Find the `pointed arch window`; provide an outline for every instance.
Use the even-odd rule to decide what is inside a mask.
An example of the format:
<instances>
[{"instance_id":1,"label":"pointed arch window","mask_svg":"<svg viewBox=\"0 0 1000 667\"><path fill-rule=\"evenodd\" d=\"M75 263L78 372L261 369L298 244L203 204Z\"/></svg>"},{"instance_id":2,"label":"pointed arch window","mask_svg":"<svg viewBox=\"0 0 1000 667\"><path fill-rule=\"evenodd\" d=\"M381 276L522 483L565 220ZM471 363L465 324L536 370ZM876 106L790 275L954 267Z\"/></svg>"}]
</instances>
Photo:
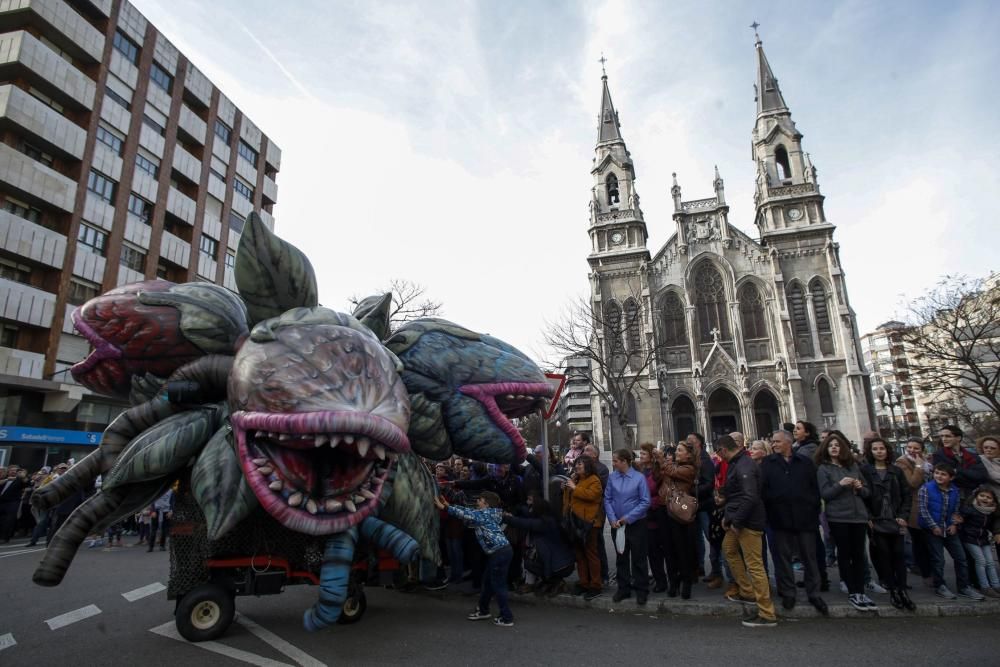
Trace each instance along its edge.
<instances>
[{"instance_id":1,"label":"pointed arch window","mask_svg":"<svg viewBox=\"0 0 1000 667\"><path fill-rule=\"evenodd\" d=\"M817 331L821 333L828 333L832 332L825 289L821 280L815 278L810 282L809 289L813 303L815 314Z\"/></svg>"},{"instance_id":2,"label":"pointed arch window","mask_svg":"<svg viewBox=\"0 0 1000 667\"><path fill-rule=\"evenodd\" d=\"M626 357L623 341L622 310L618 303L611 302L604 308L605 332L607 350L611 363L611 367L614 372L619 372L624 369Z\"/></svg>"},{"instance_id":3,"label":"pointed arch window","mask_svg":"<svg viewBox=\"0 0 1000 667\"><path fill-rule=\"evenodd\" d=\"M712 264L705 262L697 271L695 275L695 303L699 324L699 338L701 343L710 343L714 341L713 331L717 329L721 340L731 340L724 284L721 273Z\"/></svg>"},{"instance_id":4,"label":"pointed arch window","mask_svg":"<svg viewBox=\"0 0 1000 667\"><path fill-rule=\"evenodd\" d=\"M762 361L770 358L769 335L767 328L765 303L757 286L749 282L740 290L739 297L740 314L746 355L749 361Z\"/></svg>"},{"instance_id":5,"label":"pointed arch window","mask_svg":"<svg viewBox=\"0 0 1000 667\"><path fill-rule=\"evenodd\" d=\"M624 305L624 329L625 333L630 365L636 371L641 363L642 346L641 343L641 312L637 301L633 298L629 298Z\"/></svg>"},{"instance_id":6,"label":"pointed arch window","mask_svg":"<svg viewBox=\"0 0 1000 667\"><path fill-rule=\"evenodd\" d=\"M607 200L609 205L620 203L620 199L618 181L617 177L614 173L610 173L606 180Z\"/></svg>"},{"instance_id":7,"label":"pointed arch window","mask_svg":"<svg viewBox=\"0 0 1000 667\"><path fill-rule=\"evenodd\" d=\"M792 177L788 153L786 149L783 145L778 145L775 150L775 160L778 171L778 176L781 181L790 180Z\"/></svg>"},{"instance_id":8,"label":"pointed arch window","mask_svg":"<svg viewBox=\"0 0 1000 667\"><path fill-rule=\"evenodd\" d=\"M806 302L802 287L798 282L793 282L788 286L786 291L788 308L796 343L796 348L799 354L805 356L812 356L812 349L811 333Z\"/></svg>"},{"instance_id":9,"label":"pointed arch window","mask_svg":"<svg viewBox=\"0 0 1000 667\"><path fill-rule=\"evenodd\" d=\"M831 415L835 413L834 404L832 397L831 389L828 381L824 378L820 378L818 381L816 386L819 397L821 412L824 415Z\"/></svg>"},{"instance_id":10,"label":"pointed arch window","mask_svg":"<svg viewBox=\"0 0 1000 667\"><path fill-rule=\"evenodd\" d=\"M685 308L677 292L672 291L667 293L662 302L663 322L663 344L667 347L687 346L688 342L687 337Z\"/></svg>"}]
</instances>

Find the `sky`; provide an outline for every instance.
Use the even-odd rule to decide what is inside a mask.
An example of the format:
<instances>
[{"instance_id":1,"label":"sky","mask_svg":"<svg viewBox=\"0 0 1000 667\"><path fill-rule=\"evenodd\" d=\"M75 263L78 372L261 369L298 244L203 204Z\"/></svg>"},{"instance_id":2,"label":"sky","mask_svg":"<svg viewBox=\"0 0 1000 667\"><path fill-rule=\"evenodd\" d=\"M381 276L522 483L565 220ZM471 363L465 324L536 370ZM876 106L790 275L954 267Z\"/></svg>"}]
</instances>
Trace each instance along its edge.
<instances>
[{"instance_id":1,"label":"sky","mask_svg":"<svg viewBox=\"0 0 1000 667\"><path fill-rule=\"evenodd\" d=\"M345 311L351 297L377 293L395 278L418 282L452 322L505 339L538 360L550 357L540 341L546 326L563 318L569 301L588 294L590 172L600 103L602 52L626 143L634 161L652 255L672 234L671 172L676 172L686 200L712 196L713 165L724 176L731 224L756 238L753 216L754 35L749 26L755 20L769 60L818 173L828 219L835 225L850 297L862 333L903 314L900 306L949 273L985 276L1000 266L996 256L1000 184L1000 39L1000 4L993 2L738 2L674 0L670 2L385 1L133 0L138 9L283 150L275 217L277 233L305 251L316 269L322 305Z\"/></svg>"}]
</instances>

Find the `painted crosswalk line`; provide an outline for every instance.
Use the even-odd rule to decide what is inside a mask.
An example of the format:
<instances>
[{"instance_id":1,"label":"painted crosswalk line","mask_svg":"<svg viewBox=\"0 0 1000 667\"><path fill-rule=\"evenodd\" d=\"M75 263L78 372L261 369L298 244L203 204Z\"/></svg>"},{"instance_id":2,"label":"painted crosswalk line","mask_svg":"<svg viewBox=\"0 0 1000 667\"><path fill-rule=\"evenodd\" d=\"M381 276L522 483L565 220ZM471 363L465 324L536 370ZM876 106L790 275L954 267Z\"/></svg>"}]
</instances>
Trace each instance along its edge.
<instances>
[{"instance_id":1,"label":"painted crosswalk line","mask_svg":"<svg viewBox=\"0 0 1000 667\"><path fill-rule=\"evenodd\" d=\"M85 607L68 612L44 621L52 630L56 630L93 616L103 613L96 605L91 604Z\"/></svg>"},{"instance_id":2,"label":"painted crosswalk line","mask_svg":"<svg viewBox=\"0 0 1000 667\"><path fill-rule=\"evenodd\" d=\"M15 646L17 643L12 633L7 633L0 636L0 651Z\"/></svg>"},{"instance_id":3,"label":"painted crosswalk line","mask_svg":"<svg viewBox=\"0 0 1000 667\"><path fill-rule=\"evenodd\" d=\"M138 600L165 590L166 588L162 583L158 582L153 583L122 594L125 599L130 602L134 602Z\"/></svg>"}]
</instances>

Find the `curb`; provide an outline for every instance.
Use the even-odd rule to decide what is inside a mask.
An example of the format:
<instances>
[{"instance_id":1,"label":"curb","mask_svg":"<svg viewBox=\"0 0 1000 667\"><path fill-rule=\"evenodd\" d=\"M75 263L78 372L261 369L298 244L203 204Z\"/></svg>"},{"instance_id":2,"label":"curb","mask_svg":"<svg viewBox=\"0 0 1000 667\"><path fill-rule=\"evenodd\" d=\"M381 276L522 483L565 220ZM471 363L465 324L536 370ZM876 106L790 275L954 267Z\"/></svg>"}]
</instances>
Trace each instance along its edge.
<instances>
[{"instance_id":1,"label":"curb","mask_svg":"<svg viewBox=\"0 0 1000 667\"><path fill-rule=\"evenodd\" d=\"M651 596L645 606L638 606L633 598L617 603L613 602L611 594L607 593L589 602L575 596L564 594L549 598L526 594L511 593L511 598L517 602L540 606L549 605L572 608L601 610L613 613L630 613L663 614L675 616L727 617L736 618L743 616L743 605L726 601L712 602L695 599L687 601ZM892 608L886 599L876 612L862 612L845 603L832 603L828 595L829 618L893 618L975 616L1000 614L1000 600L917 603L917 609L913 612L902 611ZM793 610L782 609L779 601L776 605L779 619L824 619L808 602L799 601Z\"/></svg>"}]
</instances>

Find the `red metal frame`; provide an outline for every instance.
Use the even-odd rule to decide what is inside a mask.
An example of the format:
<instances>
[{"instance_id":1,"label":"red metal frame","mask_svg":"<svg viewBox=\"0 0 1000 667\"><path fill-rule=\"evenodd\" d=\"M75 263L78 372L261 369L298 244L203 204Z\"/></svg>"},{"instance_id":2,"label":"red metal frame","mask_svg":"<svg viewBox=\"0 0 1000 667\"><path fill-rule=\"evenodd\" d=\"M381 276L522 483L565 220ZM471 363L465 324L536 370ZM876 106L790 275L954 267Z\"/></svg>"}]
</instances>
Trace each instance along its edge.
<instances>
[{"instance_id":1,"label":"red metal frame","mask_svg":"<svg viewBox=\"0 0 1000 667\"><path fill-rule=\"evenodd\" d=\"M543 419L548 420L555 412L559 398L566 382L567 376L562 374L549 373L545 373L545 377L551 381L550 384L557 385L553 396L550 402L548 410L543 413Z\"/></svg>"},{"instance_id":2,"label":"red metal frame","mask_svg":"<svg viewBox=\"0 0 1000 667\"><path fill-rule=\"evenodd\" d=\"M260 555L252 557L245 557L218 559L210 559L206 561L208 568L226 568L249 567L257 570L273 568L284 569L288 578L303 578L308 580L314 585L319 585L319 579L315 574L305 571L292 570L286 558L267 555Z\"/></svg>"}]
</instances>

